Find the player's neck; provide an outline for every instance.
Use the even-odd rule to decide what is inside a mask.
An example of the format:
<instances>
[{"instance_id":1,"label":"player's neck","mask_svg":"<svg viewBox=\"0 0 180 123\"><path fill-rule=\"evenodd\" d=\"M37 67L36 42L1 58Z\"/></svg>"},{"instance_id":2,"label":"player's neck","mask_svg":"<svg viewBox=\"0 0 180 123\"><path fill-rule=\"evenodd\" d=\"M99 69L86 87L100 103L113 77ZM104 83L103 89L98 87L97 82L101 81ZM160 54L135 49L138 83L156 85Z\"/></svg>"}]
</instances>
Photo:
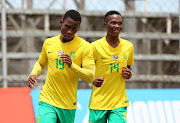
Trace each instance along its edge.
<instances>
[{"instance_id":1,"label":"player's neck","mask_svg":"<svg viewBox=\"0 0 180 123\"><path fill-rule=\"evenodd\" d=\"M64 39L61 35L60 37L60 40L64 43L72 41L74 38L74 36L72 39L68 40Z\"/></svg>"},{"instance_id":2,"label":"player's neck","mask_svg":"<svg viewBox=\"0 0 180 123\"><path fill-rule=\"evenodd\" d=\"M119 44L120 42L119 37L107 36L106 35L106 39L108 43L111 47L116 48Z\"/></svg>"}]
</instances>

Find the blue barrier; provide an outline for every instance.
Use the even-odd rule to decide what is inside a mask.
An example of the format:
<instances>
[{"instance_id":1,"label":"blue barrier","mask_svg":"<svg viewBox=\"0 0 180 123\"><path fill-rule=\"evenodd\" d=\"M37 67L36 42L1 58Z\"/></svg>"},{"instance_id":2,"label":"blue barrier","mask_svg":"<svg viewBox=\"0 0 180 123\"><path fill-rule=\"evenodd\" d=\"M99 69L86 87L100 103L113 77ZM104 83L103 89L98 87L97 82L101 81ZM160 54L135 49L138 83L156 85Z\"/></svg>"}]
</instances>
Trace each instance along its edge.
<instances>
[{"instance_id":1,"label":"blue barrier","mask_svg":"<svg viewBox=\"0 0 180 123\"><path fill-rule=\"evenodd\" d=\"M126 91L130 102L130 106L128 108L127 119L127 123L180 123L180 89L127 89ZM77 95L78 103L76 112L75 123L88 123L88 115L89 117L88 110L88 104L91 93L91 89L80 89L77 91ZM40 90L31 90L32 99L35 116L37 118L38 103L39 99Z\"/></svg>"}]
</instances>

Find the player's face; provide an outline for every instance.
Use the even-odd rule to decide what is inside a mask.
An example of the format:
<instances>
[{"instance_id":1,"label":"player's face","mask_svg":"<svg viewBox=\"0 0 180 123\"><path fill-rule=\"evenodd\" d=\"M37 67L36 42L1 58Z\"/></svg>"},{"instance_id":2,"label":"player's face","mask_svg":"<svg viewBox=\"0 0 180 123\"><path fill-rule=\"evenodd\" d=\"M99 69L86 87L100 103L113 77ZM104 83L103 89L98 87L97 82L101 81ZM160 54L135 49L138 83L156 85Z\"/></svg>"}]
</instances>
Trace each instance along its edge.
<instances>
[{"instance_id":1,"label":"player's face","mask_svg":"<svg viewBox=\"0 0 180 123\"><path fill-rule=\"evenodd\" d=\"M105 24L104 24L107 30L107 35L116 36L118 36L122 28L122 17L121 16L117 14L112 14L114 15L109 15L106 20Z\"/></svg>"},{"instance_id":2,"label":"player's face","mask_svg":"<svg viewBox=\"0 0 180 123\"><path fill-rule=\"evenodd\" d=\"M79 21L75 21L69 17L67 18L63 21L62 20L60 24L61 28L61 32L63 41L67 41L72 40L75 34L78 30L80 25L80 22Z\"/></svg>"}]
</instances>

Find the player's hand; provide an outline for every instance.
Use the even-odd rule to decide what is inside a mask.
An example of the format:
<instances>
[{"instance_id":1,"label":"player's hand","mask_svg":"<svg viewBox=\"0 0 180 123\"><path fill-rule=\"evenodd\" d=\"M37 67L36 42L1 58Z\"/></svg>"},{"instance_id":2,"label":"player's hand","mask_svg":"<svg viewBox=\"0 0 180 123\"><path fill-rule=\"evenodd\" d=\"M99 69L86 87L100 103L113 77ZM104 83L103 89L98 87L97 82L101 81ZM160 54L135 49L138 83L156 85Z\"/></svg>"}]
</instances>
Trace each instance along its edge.
<instances>
[{"instance_id":1,"label":"player's hand","mask_svg":"<svg viewBox=\"0 0 180 123\"><path fill-rule=\"evenodd\" d=\"M36 75L31 75L28 79L28 85L31 89L34 85L35 87L37 82L36 80L39 80L38 76Z\"/></svg>"},{"instance_id":2,"label":"player's hand","mask_svg":"<svg viewBox=\"0 0 180 123\"><path fill-rule=\"evenodd\" d=\"M130 79L132 75L132 74L131 70L127 67L123 67L122 74L122 76L126 79Z\"/></svg>"},{"instance_id":3,"label":"player's hand","mask_svg":"<svg viewBox=\"0 0 180 123\"><path fill-rule=\"evenodd\" d=\"M65 62L68 66L70 68L72 64L72 61L70 56L64 53L62 53L60 57L64 64Z\"/></svg>"},{"instance_id":4,"label":"player's hand","mask_svg":"<svg viewBox=\"0 0 180 123\"><path fill-rule=\"evenodd\" d=\"M104 78L102 76L98 76L100 77L95 78L93 82L93 85L97 87L101 87L104 81Z\"/></svg>"}]
</instances>

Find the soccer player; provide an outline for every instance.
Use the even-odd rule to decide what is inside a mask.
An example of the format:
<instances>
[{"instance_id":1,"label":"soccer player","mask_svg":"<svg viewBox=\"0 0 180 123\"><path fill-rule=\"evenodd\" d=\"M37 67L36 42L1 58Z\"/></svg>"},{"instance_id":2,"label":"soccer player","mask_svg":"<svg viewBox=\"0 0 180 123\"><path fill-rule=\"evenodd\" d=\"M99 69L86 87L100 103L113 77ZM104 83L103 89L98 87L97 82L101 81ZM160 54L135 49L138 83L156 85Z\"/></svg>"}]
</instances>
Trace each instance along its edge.
<instances>
[{"instance_id":1,"label":"soccer player","mask_svg":"<svg viewBox=\"0 0 180 123\"><path fill-rule=\"evenodd\" d=\"M129 102L126 94L125 87L125 79L130 79L132 75L131 69L130 66L134 64L133 55L133 44L128 41L119 37L120 32L122 29L122 17L120 13L116 11L110 11L108 12L107 12L104 18L104 25L107 30L107 32L106 36L96 41L91 44L93 48L93 54L96 68L95 73L95 78L93 82L93 88L92 93L89 104L89 123L125 123L126 118L127 106L129 106Z\"/></svg>"},{"instance_id":2,"label":"soccer player","mask_svg":"<svg viewBox=\"0 0 180 123\"><path fill-rule=\"evenodd\" d=\"M48 66L48 71L45 83L42 88L40 95L37 123L73 123L74 121L77 104L77 94L76 96L77 88L77 84L79 76L83 80L92 83L94 79L94 71L95 65L94 67L93 53L89 43L75 34L78 30L81 22L81 18L80 13L74 10L70 10L65 13L62 20L60 20L61 34L57 36L50 38L46 39L43 45L41 54L40 54L39 58L35 64L33 69L28 79L28 85L30 88L36 85L39 75L41 75L45 68Z\"/></svg>"}]
</instances>

